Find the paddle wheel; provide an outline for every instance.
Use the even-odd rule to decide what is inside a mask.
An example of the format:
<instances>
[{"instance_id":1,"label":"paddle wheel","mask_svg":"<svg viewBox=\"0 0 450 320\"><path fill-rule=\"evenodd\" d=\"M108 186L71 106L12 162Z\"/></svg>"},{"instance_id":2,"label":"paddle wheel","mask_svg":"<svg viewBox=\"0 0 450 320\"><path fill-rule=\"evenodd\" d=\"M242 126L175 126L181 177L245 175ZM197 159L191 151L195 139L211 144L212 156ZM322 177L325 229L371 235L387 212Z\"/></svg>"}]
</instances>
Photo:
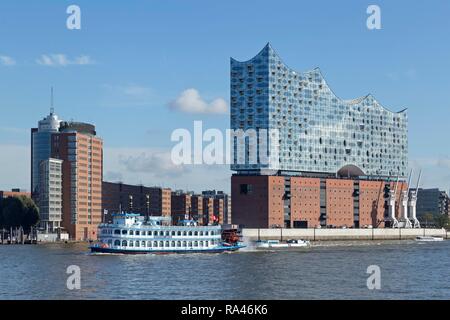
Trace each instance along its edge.
<instances>
[{"instance_id":1,"label":"paddle wheel","mask_svg":"<svg viewBox=\"0 0 450 320\"><path fill-rule=\"evenodd\" d=\"M237 229L224 229L222 232L222 239L225 245L226 244L233 245L238 243L240 241L240 237L239 230Z\"/></svg>"}]
</instances>

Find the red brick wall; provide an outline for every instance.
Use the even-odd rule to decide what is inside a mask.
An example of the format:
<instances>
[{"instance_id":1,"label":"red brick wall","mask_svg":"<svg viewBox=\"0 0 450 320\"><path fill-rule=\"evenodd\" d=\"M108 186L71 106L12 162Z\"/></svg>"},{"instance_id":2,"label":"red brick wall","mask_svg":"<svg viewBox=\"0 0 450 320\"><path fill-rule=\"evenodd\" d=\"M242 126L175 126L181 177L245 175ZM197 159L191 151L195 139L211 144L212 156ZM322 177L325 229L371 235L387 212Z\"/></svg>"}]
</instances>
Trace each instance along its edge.
<instances>
[{"instance_id":1,"label":"red brick wall","mask_svg":"<svg viewBox=\"0 0 450 320\"><path fill-rule=\"evenodd\" d=\"M212 198L203 198L203 224L206 225L213 222L214 208L214 199Z\"/></svg>"},{"instance_id":2,"label":"red brick wall","mask_svg":"<svg viewBox=\"0 0 450 320\"><path fill-rule=\"evenodd\" d=\"M284 184L284 177L280 176L269 176L267 178L268 202L269 211L268 214L268 227L272 227L277 226L284 227L284 200L283 198L285 193Z\"/></svg>"},{"instance_id":3,"label":"red brick wall","mask_svg":"<svg viewBox=\"0 0 450 320\"><path fill-rule=\"evenodd\" d=\"M350 227L354 225L354 212L353 208L354 204L353 197L353 180L333 179L327 179L326 182L327 212L327 225L331 225L339 227L344 226Z\"/></svg>"},{"instance_id":4,"label":"red brick wall","mask_svg":"<svg viewBox=\"0 0 450 320\"><path fill-rule=\"evenodd\" d=\"M359 181L359 215L360 227L367 225L371 225L375 228L376 227L384 227L384 216L385 208L384 189L385 183L381 181Z\"/></svg>"},{"instance_id":5,"label":"red brick wall","mask_svg":"<svg viewBox=\"0 0 450 320\"><path fill-rule=\"evenodd\" d=\"M103 143L100 138L78 133L62 133L52 135L52 157L63 160L62 171L62 187L63 191L62 216L62 225L68 232L71 239L79 240L96 239L98 225L102 220L102 191L103 169ZM68 151L68 136L76 136L77 141L76 148L77 152L76 157L76 170L72 171ZM77 199L72 199L71 188L71 180L76 177L76 181ZM71 206L72 200L76 205L76 221L73 221ZM89 170L92 171L89 178ZM89 159L89 152L91 152L91 156ZM90 191L89 184L91 185Z\"/></svg>"},{"instance_id":6,"label":"red brick wall","mask_svg":"<svg viewBox=\"0 0 450 320\"><path fill-rule=\"evenodd\" d=\"M320 179L314 178L292 177L291 180L291 225L293 228L293 221L307 221L308 225L308 228L320 226Z\"/></svg>"},{"instance_id":7,"label":"red brick wall","mask_svg":"<svg viewBox=\"0 0 450 320\"><path fill-rule=\"evenodd\" d=\"M223 224L223 220L224 204L223 199L214 199L213 204L214 202L214 213L213 213L216 218L218 223L221 224ZM214 221L213 219L212 221Z\"/></svg>"}]
</instances>

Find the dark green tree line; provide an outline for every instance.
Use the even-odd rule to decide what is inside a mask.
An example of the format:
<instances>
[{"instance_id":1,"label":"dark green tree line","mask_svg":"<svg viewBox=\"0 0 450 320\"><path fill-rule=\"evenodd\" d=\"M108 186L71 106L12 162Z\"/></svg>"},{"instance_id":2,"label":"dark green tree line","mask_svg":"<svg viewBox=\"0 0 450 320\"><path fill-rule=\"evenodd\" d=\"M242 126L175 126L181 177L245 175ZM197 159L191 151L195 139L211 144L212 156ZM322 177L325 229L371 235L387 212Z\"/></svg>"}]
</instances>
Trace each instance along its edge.
<instances>
[{"instance_id":1,"label":"dark green tree line","mask_svg":"<svg viewBox=\"0 0 450 320\"><path fill-rule=\"evenodd\" d=\"M36 226L39 221L39 211L36 205L32 199L28 197L22 196L17 197L10 197L0 200L0 229L4 229L8 230L11 228L18 228L22 227L26 234L30 232L31 227Z\"/></svg>"}]
</instances>

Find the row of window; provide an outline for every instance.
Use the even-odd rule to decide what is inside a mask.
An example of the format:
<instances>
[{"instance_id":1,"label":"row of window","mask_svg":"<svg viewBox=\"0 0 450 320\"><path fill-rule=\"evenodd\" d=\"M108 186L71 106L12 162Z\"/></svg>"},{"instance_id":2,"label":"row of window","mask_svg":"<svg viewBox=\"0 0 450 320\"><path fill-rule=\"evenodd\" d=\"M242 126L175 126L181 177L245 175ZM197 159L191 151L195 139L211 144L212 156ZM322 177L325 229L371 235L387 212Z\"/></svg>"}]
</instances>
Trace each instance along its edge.
<instances>
[{"instance_id":1,"label":"row of window","mask_svg":"<svg viewBox=\"0 0 450 320\"><path fill-rule=\"evenodd\" d=\"M114 246L131 247L157 248L183 248L204 247L202 248L208 247L211 243L211 245L215 245L220 242L215 240L207 241L140 241L114 240ZM111 239L107 241L108 245L112 245L112 241Z\"/></svg>"},{"instance_id":2,"label":"row of window","mask_svg":"<svg viewBox=\"0 0 450 320\"><path fill-rule=\"evenodd\" d=\"M103 234L127 235L144 236L207 236L220 235L219 231L162 231L141 231L137 230L119 229L102 229L101 232Z\"/></svg>"}]
</instances>

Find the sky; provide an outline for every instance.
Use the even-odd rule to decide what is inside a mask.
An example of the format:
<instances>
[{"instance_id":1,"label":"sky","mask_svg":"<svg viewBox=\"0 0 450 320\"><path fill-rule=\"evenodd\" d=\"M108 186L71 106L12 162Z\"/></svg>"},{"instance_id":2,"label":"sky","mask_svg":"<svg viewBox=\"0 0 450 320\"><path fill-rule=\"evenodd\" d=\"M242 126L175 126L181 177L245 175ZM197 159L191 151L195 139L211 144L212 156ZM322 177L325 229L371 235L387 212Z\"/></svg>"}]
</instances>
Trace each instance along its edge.
<instances>
[{"instance_id":1,"label":"sky","mask_svg":"<svg viewBox=\"0 0 450 320\"><path fill-rule=\"evenodd\" d=\"M225 165L207 166L197 165L178 167L170 162L170 152L175 143L170 138L174 129L185 128L192 131L194 120L203 120L203 127L225 130L229 125L229 70L230 56L241 61L255 56L269 41L289 67L302 72L319 66L332 90L341 98L350 99L372 93L381 104L394 112L408 107L409 121L409 164L416 171L423 169L423 187L450 188L450 83L449 79L450 63L450 1L288 1L244 0L101 1L61 0L19 1L5 0L0 2L0 190L15 188L30 189L30 128L50 112L50 87L54 86L54 106L59 118L93 123L104 142L104 180L135 184L154 185L198 191L212 189L229 191L231 170ZM77 4L81 10L81 30L69 30L66 25L68 5ZM381 11L381 30L367 29L367 6L377 4Z\"/></svg>"}]
</instances>

